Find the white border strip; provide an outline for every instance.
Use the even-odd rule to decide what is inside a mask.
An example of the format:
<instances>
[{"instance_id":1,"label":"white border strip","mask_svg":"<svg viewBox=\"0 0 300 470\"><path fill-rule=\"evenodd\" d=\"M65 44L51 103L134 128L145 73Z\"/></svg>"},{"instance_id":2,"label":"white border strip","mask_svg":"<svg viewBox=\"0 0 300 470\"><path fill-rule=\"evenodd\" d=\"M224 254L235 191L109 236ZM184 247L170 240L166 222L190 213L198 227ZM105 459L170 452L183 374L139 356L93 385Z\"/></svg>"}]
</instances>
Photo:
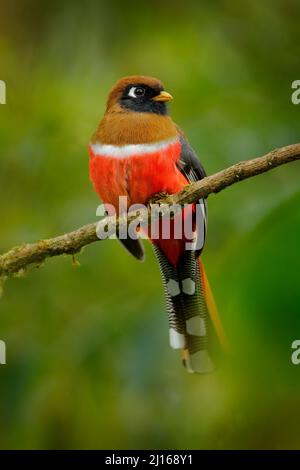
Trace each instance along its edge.
<instances>
[{"instance_id":1,"label":"white border strip","mask_svg":"<svg viewBox=\"0 0 300 470\"><path fill-rule=\"evenodd\" d=\"M177 137L169 139L153 143L143 144L133 144L121 146L109 145L99 143L91 144L90 145L94 155L97 156L105 156L117 158L124 158L129 157L135 155L142 155L146 153L154 153L163 150L171 144L176 143Z\"/></svg>"}]
</instances>

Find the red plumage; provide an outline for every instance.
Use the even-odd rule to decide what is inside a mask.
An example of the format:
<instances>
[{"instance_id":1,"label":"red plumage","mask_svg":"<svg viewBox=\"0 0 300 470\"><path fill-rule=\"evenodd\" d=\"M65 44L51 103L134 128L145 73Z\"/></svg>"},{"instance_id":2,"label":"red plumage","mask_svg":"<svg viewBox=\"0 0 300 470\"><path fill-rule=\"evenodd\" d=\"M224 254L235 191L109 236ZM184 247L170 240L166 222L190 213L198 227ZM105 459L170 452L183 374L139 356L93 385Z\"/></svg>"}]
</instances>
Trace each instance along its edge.
<instances>
[{"instance_id":1,"label":"red plumage","mask_svg":"<svg viewBox=\"0 0 300 470\"><path fill-rule=\"evenodd\" d=\"M111 157L110 155L95 155L90 145L90 176L96 191L104 202L118 206L118 197L121 195L128 196L128 201L130 205L138 203L146 204L151 197L159 192L174 193L178 192L182 187L188 183L176 166L176 162L180 159L181 145L178 139L174 143L170 143L165 149L151 153L139 154L128 157L122 158Z\"/></svg>"},{"instance_id":2,"label":"red plumage","mask_svg":"<svg viewBox=\"0 0 300 470\"><path fill-rule=\"evenodd\" d=\"M128 157L120 158L113 157L108 154L99 154L95 155L91 144L89 148L90 156L90 177L93 183L95 190L105 204L112 204L118 212L119 196L128 196L128 206L135 204L147 204L151 197L160 192L171 194L176 193L189 183L176 165L180 157L181 151L181 145L179 139L177 139L165 148L161 150L150 153L138 154ZM169 240L162 239L154 241L162 250L172 264L176 265L185 248L186 239L184 237L178 241L172 237L173 225L183 216L179 215L175 219L170 228L171 235ZM184 217L191 216L191 210L185 208Z\"/></svg>"}]
</instances>

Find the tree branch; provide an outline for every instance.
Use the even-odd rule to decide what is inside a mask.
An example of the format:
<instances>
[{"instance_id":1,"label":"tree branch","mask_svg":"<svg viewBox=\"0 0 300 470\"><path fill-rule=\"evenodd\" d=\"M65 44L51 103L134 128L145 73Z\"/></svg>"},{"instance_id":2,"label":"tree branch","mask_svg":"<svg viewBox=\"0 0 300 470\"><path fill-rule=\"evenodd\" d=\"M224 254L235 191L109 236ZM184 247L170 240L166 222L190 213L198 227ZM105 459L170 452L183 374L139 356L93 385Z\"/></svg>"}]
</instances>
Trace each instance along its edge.
<instances>
[{"instance_id":1,"label":"tree branch","mask_svg":"<svg viewBox=\"0 0 300 470\"><path fill-rule=\"evenodd\" d=\"M233 184L243 180L268 171L280 165L300 159L300 143L276 149L261 157L241 162L231 166L226 169L187 186L177 194L164 197L156 200L155 203L166 204L177 204L182 205L192 203L203 197L205 198L213 193L217 193ZM79 252L83 247L99 240L96 231L96 227L101 228L105 227L112 218L105 218L101 222L88 224L72 232L53 238L42 240L36 243L26 244L15 247L6 253L0 256L0 277L5 277L18 274L33 264L42 264L47 258L64 254L73 255ZM129 223L138 216L135 214L129 214L128 218L123 220L121 219L117 220L117 227ZM142 211L139 215L139 220L146 220L150 217L149 207L148 210Z\"/></svg>"}]
</instances>

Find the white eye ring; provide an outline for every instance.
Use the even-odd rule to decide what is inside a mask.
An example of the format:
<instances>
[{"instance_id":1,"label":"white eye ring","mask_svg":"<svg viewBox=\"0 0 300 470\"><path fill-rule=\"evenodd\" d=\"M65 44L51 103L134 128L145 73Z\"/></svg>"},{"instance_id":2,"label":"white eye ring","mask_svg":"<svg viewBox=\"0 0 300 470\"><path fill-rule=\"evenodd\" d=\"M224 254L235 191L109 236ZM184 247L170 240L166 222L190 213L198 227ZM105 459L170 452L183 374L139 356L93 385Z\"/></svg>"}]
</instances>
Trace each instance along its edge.
<instances>
[{"instance_id":1,"label":"white eye ring","mask_svg":"<svg viewBox=\"0 0 300 470\"><path fill-rule=\"evenodd\" d=\"M135 98L137 98L144 95L144 92L142 95L138 95L137 97L136 93L136 89L139 88L143 88L141 87L131 87L128 93L128 96Z\"/></svg>"}]
</instances>

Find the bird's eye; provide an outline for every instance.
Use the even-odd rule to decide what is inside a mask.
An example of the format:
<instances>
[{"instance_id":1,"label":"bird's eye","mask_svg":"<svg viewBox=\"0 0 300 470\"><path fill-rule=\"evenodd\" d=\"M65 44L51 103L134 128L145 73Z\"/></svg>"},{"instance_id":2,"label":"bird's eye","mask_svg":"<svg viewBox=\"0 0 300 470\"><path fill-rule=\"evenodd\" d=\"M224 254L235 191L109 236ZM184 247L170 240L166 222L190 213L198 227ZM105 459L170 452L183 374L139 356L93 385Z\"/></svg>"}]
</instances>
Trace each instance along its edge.
<instances>
[{"instance_id":1,"label":"bird's eye","mask_svg":"<svg viewBox=\"0 0 300 470\"><path fill-rule=\"evenodd\" d=\"M145 93L145 89L142 87L131 87L129 91L128 96L130 96L135 98L143 96Z\"/></svg>"},{"instance_id":2,"label":"bird's eye","mask_svg":"<svg viewBox=\"0 0 300 470\"><path fill-rule=\"evenodd\" d=\"M145 89L141 87L137 87L135 90L136 97L137 96L143 96L145 93Z\"/></svg>"}]
</instances>

